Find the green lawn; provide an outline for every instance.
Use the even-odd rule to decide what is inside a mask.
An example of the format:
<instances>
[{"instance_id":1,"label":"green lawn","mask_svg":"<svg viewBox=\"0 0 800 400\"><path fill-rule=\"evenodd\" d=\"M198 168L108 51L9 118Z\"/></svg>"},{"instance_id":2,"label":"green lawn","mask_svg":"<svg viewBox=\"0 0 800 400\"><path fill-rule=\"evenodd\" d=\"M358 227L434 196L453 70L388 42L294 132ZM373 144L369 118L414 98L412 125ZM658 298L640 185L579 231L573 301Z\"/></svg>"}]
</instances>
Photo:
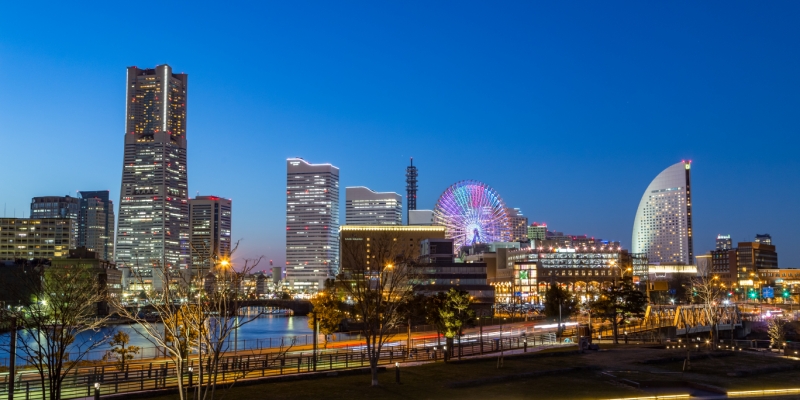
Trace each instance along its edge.
<instances>
[{"instance_id":1,"label":"green lawn","mask_svg":"<svg viewBox=\"0 0 800 400\"><path fill-rule=\"evenodd\" d=\"M602 399L626 397L649 396L655 393L689 393L682 381L702 382L733 390L745 390L800 387L800 370L773 373L744 377L729 377L727 372L770 365L789 365L797 361L743 352L727 357L715 357L693 361L691 373L680 373L682 362L643 364L643 360L665 357L682 356L683 351L642 348L628 348L620 346L603 351L561 356L505 357L503 368L496 368L496 358L460 363L441 363L402 368L402 385L395 384L393 369L380 374L381 387L371 388L369 375L342 376L290 382L275 382L233 388L224 397L228 399L474 399ZM590 366L595 368L546 376L515 378L507 376L535 371ZM506 375L504 382L475 384L469 387L451 388L451 383L475 380ZM637 390L617 383L607 374L652 386ZM158 398L173 399L178 396Z\"/></svg>"}]
</instances>

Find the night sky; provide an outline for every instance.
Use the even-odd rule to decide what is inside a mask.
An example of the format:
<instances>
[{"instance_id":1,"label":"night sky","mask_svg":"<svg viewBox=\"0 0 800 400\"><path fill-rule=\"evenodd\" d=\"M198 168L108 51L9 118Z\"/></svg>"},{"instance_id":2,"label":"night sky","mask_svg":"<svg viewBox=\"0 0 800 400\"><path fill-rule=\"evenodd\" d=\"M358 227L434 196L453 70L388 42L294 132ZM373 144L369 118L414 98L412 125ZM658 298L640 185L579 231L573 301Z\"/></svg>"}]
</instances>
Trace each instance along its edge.
<instances>
[{"instance_id":1,"label":"night sky","mask_svg":"<svg viewBox=\"0 0 800 400\"><path fill-rule=\"evenodd\" d=\"M189 75L188 125L189 193L233 198L233 237L243 240L238 257L264 256L284 264L285 158L298 156L315 163L329 162L341 168L342 206L345 186L363 185L377 191L405 192L404 172L411 155L419 169L418 208L432 208L446 186L463 179L478 179L497 189L509 207L518 207L533 221L544 221L554 230L618 240L628 249L637 205L648 183L663 169L686 158L693 161L693 209L696 255L712 249L717 233L731 234L735 241L751 241L756 233L770 233L778 249L780 267L800 267L798 135L800 128L800 2L587 2L436 2L283 2L162 4L126 2L15 2L4 3L0 17L0 200L7 216L28 214L30 197L108 189L118 207L123 151L126 66L153 67L164 62Z\"/></svg>"}]
</instances>

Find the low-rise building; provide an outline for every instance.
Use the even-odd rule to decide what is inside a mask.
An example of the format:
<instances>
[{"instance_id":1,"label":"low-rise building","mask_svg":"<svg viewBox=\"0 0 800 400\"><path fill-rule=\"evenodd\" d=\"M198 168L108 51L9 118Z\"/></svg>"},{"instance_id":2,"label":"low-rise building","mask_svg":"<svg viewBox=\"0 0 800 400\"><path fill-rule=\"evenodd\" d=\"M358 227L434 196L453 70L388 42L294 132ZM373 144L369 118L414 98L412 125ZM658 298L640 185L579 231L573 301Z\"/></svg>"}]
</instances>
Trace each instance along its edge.
<instances>
[{"instance_id":1,"label":"low-rise building","mask_svg":"<svg viewBox=\"0 0 800 400\"><path fill-rule=\"evenodd\" d=\"M95 275L99 286L99 290L104 291L110 298L121 298L123 289L122 286L122 271L118 270L113 262L99 258L98 253L88 250L84 246L71 250L66 258L53 259L50 264L54 267L62 267L83 268L91 270L93 275ZM99 315L106 315L110 312L107 300L97 304L97 311Z\"/></svg>"},{"instance_id":2,"label":"low-rise building","mask_svg":"<svg viewBox=\"0 0 800 400\"><path fill-rule=\"evenodd\" d=\"M13 261L19 259L29 260L38 259L54 259L67 257L70 249L74 249L76 245L74 233L77 219L67 218L0 218L0 261Z\"/></svg>"}]
</instances>

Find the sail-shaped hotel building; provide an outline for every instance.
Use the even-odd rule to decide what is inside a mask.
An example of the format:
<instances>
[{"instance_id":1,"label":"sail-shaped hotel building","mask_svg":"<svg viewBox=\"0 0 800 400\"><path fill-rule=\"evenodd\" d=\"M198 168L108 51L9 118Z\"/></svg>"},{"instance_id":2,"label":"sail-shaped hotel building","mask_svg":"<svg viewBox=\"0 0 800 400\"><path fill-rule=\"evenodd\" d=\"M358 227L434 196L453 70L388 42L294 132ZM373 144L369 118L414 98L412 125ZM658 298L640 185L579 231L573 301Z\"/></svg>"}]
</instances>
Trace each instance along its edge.
<instances>
[{"instance_id":1,"label":"sail-shaped hotel building","mask_svg":"<svg viewBox=\"0 0 800 400\"><path fill-rule=\"evenodd\" d=\"M642 196L635 218L632 236L632 252L646 254L650 264L691 264L694 258L693 251L691 185L690 181L691 161L682 161L671 166L661 172L649 185Z\"/></svg>"}]
</instances>

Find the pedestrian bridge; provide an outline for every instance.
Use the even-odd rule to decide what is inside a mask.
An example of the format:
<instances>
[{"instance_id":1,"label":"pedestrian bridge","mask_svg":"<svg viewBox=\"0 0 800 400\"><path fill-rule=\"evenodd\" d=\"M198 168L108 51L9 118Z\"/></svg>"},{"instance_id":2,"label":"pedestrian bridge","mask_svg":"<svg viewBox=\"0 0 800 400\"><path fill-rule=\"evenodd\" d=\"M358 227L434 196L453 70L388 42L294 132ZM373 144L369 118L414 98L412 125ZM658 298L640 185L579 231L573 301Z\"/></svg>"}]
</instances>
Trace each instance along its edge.
<instances>
[{"instance_id":1,"label":"pedestrian bridge","mask_svg":"<svg viewBox=\"0 0 800 400\"><path fill-rule=\"evenodd\" d=\"M716 330L729 330L742 327L742 317L736 305L727 305L715 307L707 307L702 304L693 304L689 305L652 305L647 308L643 322L644 326L660 327L675 326L677 336L693 333L710 332L716 320Z\"/></svg>"}]
</instances>

